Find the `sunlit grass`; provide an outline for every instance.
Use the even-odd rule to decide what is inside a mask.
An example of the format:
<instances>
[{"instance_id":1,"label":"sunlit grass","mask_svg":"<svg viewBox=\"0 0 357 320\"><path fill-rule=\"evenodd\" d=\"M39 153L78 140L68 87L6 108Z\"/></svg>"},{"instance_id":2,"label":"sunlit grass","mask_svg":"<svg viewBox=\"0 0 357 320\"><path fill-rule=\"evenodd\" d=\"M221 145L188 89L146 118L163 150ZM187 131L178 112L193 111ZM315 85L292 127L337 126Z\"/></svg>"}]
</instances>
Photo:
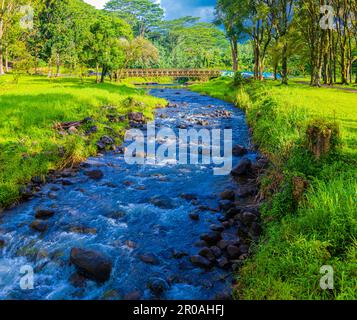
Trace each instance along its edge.
<instances>
[{"instance_id":1,"label":"sunlit grass","mask_svg":"<svg viewBox=\"0 0 357 320\"><path fill-rule=\"evenodd\" d=\"M92 79L82 81L74 78L48 80L44 77L21 77L17 84L11 76L0 77L0 207L11 203L17 199L19 194L19 186L28 182L33 176L46 174L49 169L58 167L63 159L59 158L58 151L61 146L72 152L69 156L80 160L96 152L95 142L102 134L110 134L106 126L111 126L117 133L121 133L126 123L108 123L107 112L102 106L114 106L118 114L125 114L130 111L142 111L146 116L151 118L153 108L159 104L164 104L163 100L146 95L143 91L121 84L104 83L96 85ZM91 117L97 121L98 132L87 138L82 132L76 136L61 136L53 129L53 125L58 122L82 120L87 117ZM131 105L127 102L128 97L132 97L132 101L143 102L143 104Z\"/></svg>"}]
</instances>

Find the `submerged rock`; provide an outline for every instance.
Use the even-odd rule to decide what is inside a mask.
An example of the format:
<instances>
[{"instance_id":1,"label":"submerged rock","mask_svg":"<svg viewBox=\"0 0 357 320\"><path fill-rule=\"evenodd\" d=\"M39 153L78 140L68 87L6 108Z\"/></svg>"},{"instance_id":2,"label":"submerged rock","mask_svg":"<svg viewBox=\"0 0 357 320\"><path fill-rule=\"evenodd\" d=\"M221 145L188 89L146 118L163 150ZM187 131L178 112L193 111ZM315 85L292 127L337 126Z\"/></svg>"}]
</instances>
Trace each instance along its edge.
<instances>
[{"instance_id":1,"label":"submerged rock","mask_svg":"<svg viewBox=\"0 0 357 320\"><path fill-rule=\"evenodd\" d=\"M109 280L112 269L112 264L108 257L105 256L101 253L96 251L77 248L72 248L70 255L70 263L74 265L77 269L80 274L90 279L94 280L98 282L104 282Z\"/></svg>"},{"instance_id":2,"label":"submerged rock","mask_svg":"<svg viewBox=\"0 0 357 320\"><path fill-rule=\"evenodd\" d=\"M151 278L148 283L147 286L154 295L159 296L165 291L169 288L169 286L167 282L163 279L159 278Z\"/></svg>"},{"instance_id":3,"label":"submerged rock","mask_svg":"<svg viewBox=\"0 0 357 320\"><path fill-rule=\"evenodd\" d=\"M212 262L204 257L203 257L199 255L195 255L190 257L190 260L193 265L201 268L205 268L207 269L212 267Z\"/></svg>"},{"instance_id":4,"label":"submerged rock","mask_svg":"<svg viewBox=\"0 0 357 320\"><path fill-rule=\"evenodd\" d=\"M199 214L194 212L193 212L189 214L190 219L194 221L198 221L199 219Z\"/></svg>"},{"instance_id":5,"label":"submerged rock","mask_svg":"<svg viewBox=\"0 0 357 320\"><path fill-rule=\"evenodd\" d=\"M159 261L155 255L151 254L141 254L139 257L141 261L148 264L157 265L159 264Z\"/></svg>"},{"instance_id":6,"label":"submerged rock","mask_svg":"<svg viewBox=\"0 0 357 320\"><path fill-rule=\"evenodd\" d=\"M98 180L102 179L104 175L102 171L100 170L93 170L89 171L90 170L86 171L85 172L84 174L90 178L94 180Z\"/></svg>"},{"instance_id":7,"label":"submerged rock","mask_svg":"<svg viewBox=\"0 0 357 320\"><path fill-rule=\"evenodd\" d=\"M47 231L48 227L48 224L41 220L37 220L33 221L30 225L30 227L34 230L39 232L43 232Z\"/></svg>"},{"instance_id":8,"label":"submerged rock","mask_svg":"<svg viewBox=\"0 0 357 320\"><path fill-rule=\"evenodd\" d=\"M50 218L56 213L52 210L44 209L40 209L39 211L38 209L35 215L35 218L41 220L45 220Z\"/></svg>"},{"instance_id":9,"label":"submerged rock","mask_svg":"<svg viewBox=\"0 0 357 320\"><path fill-rule=\"evenodd\" d=\"M160 208L163 209L173 209L175 206L173 202L169 197L165 196L155 196L151 198L150 198L149 202L155 206Z\"/></svg>"}]
</instances>

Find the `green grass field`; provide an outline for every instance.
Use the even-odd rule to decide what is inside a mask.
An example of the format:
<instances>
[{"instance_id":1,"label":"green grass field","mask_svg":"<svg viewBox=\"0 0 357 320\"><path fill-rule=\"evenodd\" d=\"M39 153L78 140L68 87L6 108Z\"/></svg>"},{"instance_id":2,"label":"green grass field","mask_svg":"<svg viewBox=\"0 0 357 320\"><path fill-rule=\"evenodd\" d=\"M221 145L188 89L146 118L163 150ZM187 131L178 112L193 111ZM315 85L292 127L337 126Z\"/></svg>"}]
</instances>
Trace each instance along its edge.
<instances>
[{"instance_id":1,"label":"green grass field","mask_svg":"<svg viewBox=\"0 0 357 320\"><path fill-rule=\"evenodd\" d=\"M109 126L114 129L117 134L122 134L126 123L109 123L107 117L108 112L123 115L130 111L142 111L147 117L151 118L153 109L158 105L164 105L165 101L148 96L145 92L123 84L95 84L91 78L82 82L78 79L54 79L50 80L44 77L21 77L17 84L11 75L0 78L0 208L11 204L19 198L19 187L26 184L32 177L44 175L51 169L57 168L69 163L79 161L96 153L95 144L99 137L105 134L112 134L106 127ZM95 124L98 128L98 132L87 137L84 133L85 128L81 129L78 134L61 136L53 127L54 123L81 120L87 117L91 117L95 120ZM65 151L65 157L61 157L59 151L63 146ZM114 106L114 109L102 108L105 106Z\"/></svg>"},{"instance_id":2,"label":"green grass field","mask_svg":"<svg viewBox=\"0 0 357 320\"><path fill-rule=\"evenodd\" d=\"M271 159L272 165L261 181L261 188L267 198L261 211L264 224L264 231L260 243L255 245L253 255L245 264L239 274L236 295L237 299L357 299L357 117L357 94L336 89L322 88L313 88L305 85L293 83L288 86L283 86L272 81L262 83L250 82L238 87L234 86L231 79L221 78L202 85L191 86L193 90L233 102L246 111L248 121L253 130L253 138L259 149ZM307 126L315 119L337 123L340 127L342 144L328 156L317 161L306 148ZM300 177L310 182L303 201L297 203L293 200L292 189L292 181L294 177ZM324 265L331 265L334 270L334 289L325 291L320 288L320 268Z\"/></svg>"}]
</instances>

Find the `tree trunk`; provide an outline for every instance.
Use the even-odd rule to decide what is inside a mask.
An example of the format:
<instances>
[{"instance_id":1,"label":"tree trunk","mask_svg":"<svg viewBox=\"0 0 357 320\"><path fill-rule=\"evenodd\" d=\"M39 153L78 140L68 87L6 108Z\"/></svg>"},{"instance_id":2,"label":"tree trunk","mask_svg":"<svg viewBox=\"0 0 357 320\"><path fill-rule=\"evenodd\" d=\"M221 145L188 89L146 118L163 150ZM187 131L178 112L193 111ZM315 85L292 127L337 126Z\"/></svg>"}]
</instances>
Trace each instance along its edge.
<instances>
[{"instance_id":1,"label":"tree trunk","mask_svg":"<svg viewBox=\"0 0 357 320\"><path fill-rule=\"evenodd\" d=\"M274 64L274 81L277 81L278 79L278 73L277 75L278 71L278 62L277 62L275 63Z\"/></svg>"},{"instance_id":2,"label":"tree trunk","mask_svg":"<svg viewBox=\"0 0 357 320\"><path fill-rule=\"evenodd\" d=\"M101 78L100 82L103 83L104 83L106 72L107 74L107 67L104 65L103 64Z\"/></svg>"},{"instance_id":3,"label":"tree trunk","mask_svg":"<svg viewBox=\"0 0 357 320\"><path fill-rule=\"evenodd\" d=\"M9 71L9 54L8 47L6 47L5 52L5 72L8 73Z\"/></svg>"},{"instance_id":4,"label":"tree trunk","mask_svg":"<svg viewBox=\"0 0 357 320\"><path fill-rule=\"evenodd\" d=\"M232 61L233 71L236 72L238 71L238 46L237 42L235 38L232 38L231 43L232 57Z\"/></svg>"},{"instance_id":5,"label":"tree trunk","mask_svg":"<svg viewBox=\"0 0 357 320\"><path fill-rule=\"evenodd\" d=\"M287 59L288 61L287 54L288 47L286 42L285 41L283 46L282 53L282 84L288 84L288 66Z\"/></svg>"},{"instance_id":6,"label":"tree trunk","mask_svg":"<svg viewBox=\"0 0 357 320\"><path fill-rule=\"evenodd\" d=\"M0 75L4 75L5 74L4 70L3 61L3 30L3 22L4 21L0 20Z\"/></svg>"},{"instance_id":7,"label":"tree trunk","mask_svg":"<svg viewBox=\"0 0 357 320\"><path fill-rule=\"evenodd\" d=\"M60 57L59 53L56 53L56 77L59 77L60 75Z\"/></svg>"},{"instance_id":8,"label":"tree trunk","mask_svg":"<svg viewBox=\"0 0 357 320\"><path fill-rule=\"evenodd\" d=\"M48 74L48 78L51 78L52 76L52 58L49 59Z\"/></svg>"},{"instance_id":9,"label":"tree trunk","mask_svg":"<svg viewBox=\"0 0 357 320\"><path fill-rule=\"evenodd\" d=\"M97 62L96 65L96 83L99 83L99 66Z\"/></svg>"}]
</instances>

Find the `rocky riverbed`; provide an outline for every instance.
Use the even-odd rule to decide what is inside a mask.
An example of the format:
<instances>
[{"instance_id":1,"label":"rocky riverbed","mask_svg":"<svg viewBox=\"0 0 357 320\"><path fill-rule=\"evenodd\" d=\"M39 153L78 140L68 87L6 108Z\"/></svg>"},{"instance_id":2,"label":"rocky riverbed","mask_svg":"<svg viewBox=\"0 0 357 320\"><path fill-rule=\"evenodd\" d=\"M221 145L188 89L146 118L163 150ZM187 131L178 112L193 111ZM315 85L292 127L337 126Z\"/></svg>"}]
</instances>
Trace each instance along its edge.
<instances>
[{"instance_id":1,"label":"rocky riverbed","mask_svg":"<svg viewBox=\"0 0 357 320\"><path fill-rule=\"evenodd\" d=\"M268 162L250 149L249 135L243 112L226 102L181 89L156 88L151 90L152 95L165 98L170 102L167 108L156 110L156 127L168 127L176 131L186 128L233 129L233 144L234 166L230 175L214 176L212 165L128 165L124 160L122 147L90 159L76 168L51 173L46 182L35 178L27 191L27 201L1 215L0 226L0 299L230 299L234 279L233 274L248 256L251 244L258 238L260 231L257 178ZM19 285L22 275L20 271L23 265L32 266L35 276L34 290L22 290ZM137 128L145 128L145 120L140 113L129 114L130 126ZM115 141L109 135L98 140L98 149L102 150ZM74 130L77 122L62 125L61 130Z\"/></svg>"}]
</instances>

